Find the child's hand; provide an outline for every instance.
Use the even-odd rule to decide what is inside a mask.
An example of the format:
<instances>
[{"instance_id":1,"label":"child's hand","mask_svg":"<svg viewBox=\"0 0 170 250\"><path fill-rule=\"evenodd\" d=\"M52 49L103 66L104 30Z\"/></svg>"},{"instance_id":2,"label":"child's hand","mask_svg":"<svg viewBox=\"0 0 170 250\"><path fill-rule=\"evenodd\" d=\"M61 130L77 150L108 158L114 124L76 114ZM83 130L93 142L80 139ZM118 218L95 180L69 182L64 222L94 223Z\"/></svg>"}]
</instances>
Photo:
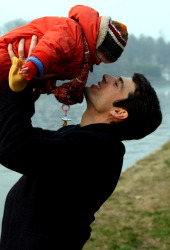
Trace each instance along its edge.
<instances>
[{"instance_id":1,"label":"child's hand","mask_svg":"<svg viewBox=\"0 0 170 250\"><path fill-rule=\"evenodd\" d=\"M21 69L18 73L24 76L29 76L29 68L23 65L21 68Z\"/></svg>"}]
</instances>

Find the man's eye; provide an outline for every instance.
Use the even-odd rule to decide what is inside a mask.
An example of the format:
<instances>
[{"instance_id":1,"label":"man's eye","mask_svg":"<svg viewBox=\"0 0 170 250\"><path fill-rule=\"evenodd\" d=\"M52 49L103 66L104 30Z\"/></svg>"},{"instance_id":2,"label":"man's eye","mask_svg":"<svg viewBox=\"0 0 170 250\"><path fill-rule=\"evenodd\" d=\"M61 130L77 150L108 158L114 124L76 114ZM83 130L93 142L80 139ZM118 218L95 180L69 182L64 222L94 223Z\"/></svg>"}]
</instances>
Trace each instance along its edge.
<instances>
[{"instance_id":1,"label":"man's eye","mask_svg":"<svg viewBox=\"0 0 170 250\"><path fill-rule=\"evenodd\" d=\"M119 77L119 82L121 82L122 86L124 86L124 82L122 78L123 77Z\"/></svg>"}]
</instances>

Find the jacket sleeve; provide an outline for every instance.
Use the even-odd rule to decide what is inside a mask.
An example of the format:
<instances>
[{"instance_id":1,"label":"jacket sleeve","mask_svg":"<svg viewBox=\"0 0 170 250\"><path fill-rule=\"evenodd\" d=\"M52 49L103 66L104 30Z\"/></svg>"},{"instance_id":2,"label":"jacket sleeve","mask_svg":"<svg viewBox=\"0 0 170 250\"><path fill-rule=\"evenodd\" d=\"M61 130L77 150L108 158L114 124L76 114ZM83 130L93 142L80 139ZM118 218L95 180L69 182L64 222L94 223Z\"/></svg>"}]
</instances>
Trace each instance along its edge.
<instances>
[{"instance_id":1,"label":"jacket sleeve","mask_svg":"<svg viewBox=\"0 0 170 250\"><path fill-rule=\"evenodd\" d=\"M31 175L39 174L43 174L48 165L51 171L54 171L55 162L53 157L56 153L59 155L70 147L69 142L66 143L66 139L61 139L53 135L57 132L55 131L44 130L40 128L33 128L31 122L31 118L34 113L34 96L31 90L28 91L28 87L24 91L16 93L10 90L8 91L4 91L0 96L0 163L6 167L22 174Z\"/></svg>"},{"instance_id":2,"label":"jacket sleeve","mask_svg":"<svg viewBox=\"0 0 170 250\"><path fill-rule=\"evenodd\" d=\"M82 46L82 37L81 30L77 23L73 20L68 18L61 18L60 23L54 24L56 23L49 24L49 28L44 34L36 46L32 55L27 60L25 65L34 72L25 78L29 80L35 76L39 77L45 73L49 72L54 64L72 61L74 61L74 54L78 46Z\"/></svg>"}]
</instances>

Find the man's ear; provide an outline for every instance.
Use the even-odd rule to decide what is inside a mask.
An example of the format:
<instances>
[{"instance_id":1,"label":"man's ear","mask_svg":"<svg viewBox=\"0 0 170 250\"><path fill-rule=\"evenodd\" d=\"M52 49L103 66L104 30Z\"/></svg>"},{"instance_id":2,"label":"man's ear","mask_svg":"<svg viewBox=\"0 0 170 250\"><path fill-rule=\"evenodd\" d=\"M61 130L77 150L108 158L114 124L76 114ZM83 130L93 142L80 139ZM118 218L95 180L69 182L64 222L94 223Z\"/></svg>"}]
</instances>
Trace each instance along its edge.
<instances>
[{"instance_id":1,"label":"man's ear","mask_svg":"<svg viewBox=\"0 0 170 250\"><path fill-rule=\"evenodd\" d=\"M114 122L117 122L122 121L128 117L128 113L127 110L124 109L120 107L113 107L110 111L110 115L111 117L109 118L113 119Z\"/></svg>"}]
</instances>

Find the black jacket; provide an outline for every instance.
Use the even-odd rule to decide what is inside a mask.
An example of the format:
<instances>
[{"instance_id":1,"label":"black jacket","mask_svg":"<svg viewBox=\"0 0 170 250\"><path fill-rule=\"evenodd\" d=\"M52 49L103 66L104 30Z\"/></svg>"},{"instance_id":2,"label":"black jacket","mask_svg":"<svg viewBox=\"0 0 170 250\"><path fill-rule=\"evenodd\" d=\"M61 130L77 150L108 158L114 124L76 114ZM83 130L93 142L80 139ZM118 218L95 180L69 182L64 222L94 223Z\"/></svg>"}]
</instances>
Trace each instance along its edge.
<instances>
[{"instance_id":1,"label":"black jacket","mask_svg":"<svg viewBox=\"0 0 170 250\"><path fill-rule=\"evenodd\" d=\"M5 208L3 219L1 240L0 245L0 250L42 250L57 249L62 250L75 249L73 250L81 249L90 236L91 229L90 224L95 220L94 214L113 192L120 176L125 149L118 135L110 125L106 124L95 124L82 127L78 125L70 125L63 127L57 131L46 130L32 127L31 122L31 118L34 113L34 103L32 91L28 89L20 93L14 93L9 90L0 94L0 163L6 167L23 175L10 191L6 199Z\"/></svg>"}]
</instances>

